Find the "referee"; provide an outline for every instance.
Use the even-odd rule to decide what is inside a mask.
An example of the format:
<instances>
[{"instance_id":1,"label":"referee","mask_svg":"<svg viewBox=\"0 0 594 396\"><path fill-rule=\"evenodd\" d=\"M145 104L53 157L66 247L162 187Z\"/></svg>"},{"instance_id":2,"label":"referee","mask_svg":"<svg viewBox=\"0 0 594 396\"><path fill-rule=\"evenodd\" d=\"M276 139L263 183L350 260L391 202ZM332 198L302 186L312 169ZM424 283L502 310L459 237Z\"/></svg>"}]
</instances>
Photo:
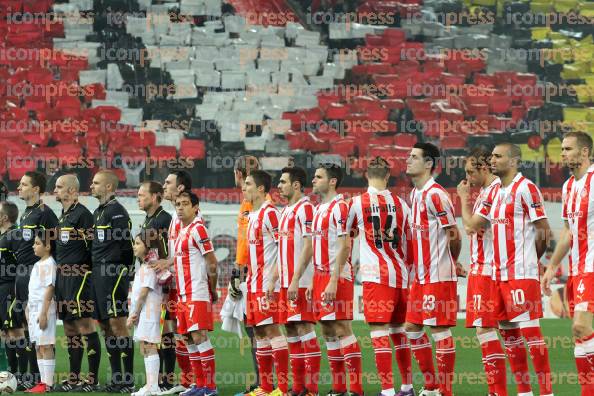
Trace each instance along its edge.
<instances>
[{"instance_id":1,"label":"referee","mask_svg":"<svg viewBox=\"0 0 594 396\"><path fill-rule=\"evenodd\" d=\"M57 305L58 317L63 321L69 357L70 370L69 377L56 387L57 392L91 392L99 390L98 381L98 373L101 355L101 349L99 337L92 318L94 309L94 305L91 286L91 247L93 227L93 217L90 211L78 201L80 185L77 176L72 174L67 174L56 179L54 192L57 200L63 207L59 220L56 245L56 257L57 267L55 293ZM84 350L83 339L86 343L89 372L88 381L82 381L80 374Z\"/></svg>"},{"instance_id":2,"label":"referee","mask_svg":"<svg viewBox=\"0 0 594 396\"><path fill-rule=\"evenodd\" d=\"M105 392L114 393L132 393L134 389L133 366L133 358L134 344L126 326L126 321L128 314L129 273L133 268L134 258L132 250L131 225L130 219L126 209L115 199L115 194L119 181L117 175L109 170L101 170L95 174L91 186L91 194L99 200L99 207L93 212L94 228L94 236L91 250L92 260L92 279L95 298L95 316L105 334L105 343L110 363L112 376L110 384L105 387ZM121 370L123 361L124 371Z\"/></svg>"},{"instance_id":3,"label":"referee","mask_svg":"<svg viewBox=\"0 0 594 396\"><path fill-rule=\"evenodd\" d=\"M161 205L164 191L162 185L153 181L146 181L141 184L138 191L138 208L146 213L145 219L141 227L141 232L148 231L147 235L151 238L158 238L163 247L163 251L168 254L168 231L172 217ZM165 319L162 332L162 338L159 353L161 361L161 368L160 372L161 376L160 387L162 394L167 394L177 385L174 385L176 354L174 333L175 329L171 322L168 309L166 310ZM169 286L164 286L163 291L166 296L169 291Z\"/></svg>"},{"instance_id":4,"label":"referee","mask_svg":"<svg viewBox=\"0 0 594 396\"><path fill-rule=\"evenodd\" d=\"M15 299L15 280L17 263L15 254L18 241L16 237L18 230L17 222L18 218L18 207L12 202L4 201L0 201L0 313L1 329L7 335L6 344L6 354L10 368L10 372L15 374L19 381L23 373L27 372L28 358L22 326L18 316L13 317L13 311Z\"/></svg>"},{"instance_id":5,"label":"referee","mask_svg":"<svg viewBox=\"0 0 594 396\"><path fill-rule=\"evenodd\" d=\"M45 193L46 181L45 175L36 171L27 171L21 179L17 189L19 196L27 205L20 218L19 230L16 236L18 240L16 253L17 265L17 272L15 281L16 289L16 298L12 316L21 317L17 319L23 325L19 334L23 334L27 341L27 349L29 360L29 374L34 378L21 378L19 390L32 388L34 384L40 378L35 348L28 339L28 331L23 330L26 322L24 312L28 297L28 287L30 275L33 265L40 259L34 254L33 247L36 233L41 230L48 230L55 238L55 229L58 223L58 219L52 210L41 201L40 196ZM22 342L20 336L16 343Z\"/></svg>"}]
</instances>

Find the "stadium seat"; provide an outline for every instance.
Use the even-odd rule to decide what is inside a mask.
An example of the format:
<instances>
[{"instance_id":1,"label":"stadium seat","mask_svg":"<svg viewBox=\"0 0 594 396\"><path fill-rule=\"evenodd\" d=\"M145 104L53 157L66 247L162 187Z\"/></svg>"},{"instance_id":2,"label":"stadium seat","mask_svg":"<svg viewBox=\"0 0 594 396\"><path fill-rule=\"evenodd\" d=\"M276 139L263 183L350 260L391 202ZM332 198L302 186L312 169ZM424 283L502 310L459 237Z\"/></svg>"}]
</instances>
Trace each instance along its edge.
<instances>
[{"instance_id":1,"label":"stadium seat","mask_svg":"<svg viewBox=\"0 0 594 396\"><path fill-rule=\"evenodd\" d=\"M175 146L155 146L150 149L150 157L155 160L160 161L165 160L169 160L177 158L177 151Z\"/></svg>"},{"instance_id":2,"label":"stadium seat","mask_svg":"<svg viewBox=\"0 0 594 396\"><path fill-rule=\"evenodd\" d=\"M186 139L182 139L181 144L180 153L180 157L186 158L197 159L202 159L206 158L206 146L204 140Z\"/></svg>"}]
</instances>

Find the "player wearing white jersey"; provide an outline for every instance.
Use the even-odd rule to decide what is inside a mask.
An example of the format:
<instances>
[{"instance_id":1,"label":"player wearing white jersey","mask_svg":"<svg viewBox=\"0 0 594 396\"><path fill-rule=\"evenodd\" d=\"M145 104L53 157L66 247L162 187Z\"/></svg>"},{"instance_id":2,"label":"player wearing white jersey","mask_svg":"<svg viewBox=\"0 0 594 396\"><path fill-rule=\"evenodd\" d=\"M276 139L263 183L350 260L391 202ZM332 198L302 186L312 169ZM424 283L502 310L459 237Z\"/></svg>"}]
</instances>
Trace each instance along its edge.
<instances>
[{"instance_id":1,"label":"player wearing white jersey","mask_svg":"<svg viewBox=\"0 0 594 396\"><path fill-rule=\"evenodd\" d=\"M371 160L367 169L368 188L366 192L352 198L346 229L355 229L359 235L360 272L363 284L363 302L365 318L370 327L370 331L378 375L382 388L381 396L414 396L411 368L411 350L404 328L407 305L409 278L409 272L412 265L412 242L409 221L410 211L404 200L387 189L390 172L390 164L384 158L378 157ZM392 342L396 350L395 354L402 380L401 390L396 395L392 370Z\"/></svg>"},{"instance_id":2,"label":"player wearing white jersey","mask_svg":"<svg viewBox=\"0 0 594 396\"><path fill-rule=\"evenodd\" d=\"M278 187L280 195L289 202L282 211L279 223L278 266L274 277L268 287L268 296L272 295L276 282L280 277L280 322L285 324L293 380L292 393L297 394L318 394L318 381L321 357L314 326L316 320L312 304L305 296L307 288L312 284L313 278L311 230L314 210L314 206L303 192L306 182L306 173L303 168L295 167L282 168Z\"/></svg>"},{"instance_id":3,"label":"player wearing white jersey","mask_svg":"<svg viewBox=\"0 0 594 396\"><path fill-rule=\"evenodd\" d=\"M441 156L438 148L431 143L417 143L411 151L407 160L407 174L412 180L415 187L411 194L411 217L410 221L413 244L413 257L416 274L411 287L405 327L414 355L425 378L425 385L419 396L451 396L455 359L455 344L450 327L455 325L457 312L457 285L456 264L461 248L460 234L456 224L452 203L446 191L431 176ZM436 345L436 355L438 367L438 374L436 377L433 361L433 353L430 341L423 327L428 325Z\"/></svg>"},{"instance_id":4,"label":"player wearing white jersey","mask_svg":"<svg viewBox=\"0 0 594 396\"><path fill-rule=\"evenodd\" d=\"M570 264L568 281L566 287L570 310L573 317L572 329L575 342L574 352L578 374L578 379L582 389L582 396L594 394L594 332L592 326L594 307L594 190L594 166L591 161L593 150L592 138L584 132L570 132L564 136L561 149L563 164L570 169L572 176L565 182L562 192L562 215L564 226L558 243L542 280L543 290L547 295L551 294L550 284L555 275L563 258L569 253Z\"/></svg>"},{"instance_id":5,"label":"player wearing white jersey","mask_svg":"<svg viewBox=\"0 0 594 396\"><path fill-rule=\"evenodd\" d=\"M544 207L542 196L537 186L517 171L521 160L520 148L510 143L501 143L493 149L490 161L492 173L500 178L501 184L494 198L491 209L488 213L479 212L471 227L475 232L490 224L493 235L493 286L490 297L491 310L498 321L509 359L518 387L518 395L525 396L532 395L527 362L525 358L524 343L525 338L537 375L541 395L552 395L550 368L547 348L540 328L539 319L542 315L542 304L539 283L538 260L545 251L550 239L551 233Z\"/></svg>"}]
</instances>

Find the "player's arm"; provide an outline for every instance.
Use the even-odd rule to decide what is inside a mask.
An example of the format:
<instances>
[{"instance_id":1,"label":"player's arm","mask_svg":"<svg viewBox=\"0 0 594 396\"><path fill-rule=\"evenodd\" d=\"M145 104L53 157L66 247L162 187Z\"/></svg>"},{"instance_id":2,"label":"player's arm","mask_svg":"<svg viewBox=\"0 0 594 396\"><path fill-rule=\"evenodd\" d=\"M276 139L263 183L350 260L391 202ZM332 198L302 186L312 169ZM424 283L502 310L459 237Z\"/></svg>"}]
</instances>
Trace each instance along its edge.
<instances>
[{"instance_id":1,"label":"player's arm","mask_svg":"<svg viewBox=\"0 0 594 396\"><path fill-rule=\"evenodd\" d=\"M461 235L457 225L453 225L445 228L446 234L448 238L449 248L453 259L457 262L461 251Z\"/></svg>"},{"instance_id":2,"label":"player's arm","mask_svg":"<svg viewBox=\"0 0 594 396\"><path fill-rule=\"evenodd\" d=\"M464 226L467 232L472 233L477 233L489 225L488 219L484 217L477 214L473 214L471 207L470 196L470 188L468 182L463 179L457 187L457 191L461 201L461 206L462 218Z\"/></svg>"},{"instance_id":3,"label":"player's arm","mask_svg":"<svg viewBox=\"0 0 594 396\"><path fill-rule=\"evenodd\" d=\"M294 271L293 277L288 289L287 294L288 299L293 301L297 299L298 292L299 286L299 282L303 274L309 265L310 265L313 254L313 244L311 235L304 238L304 242L296 267Z\"/></svg>"},{"instance_id":4,"label":"player's arm","mask_svg":"<svg viewBox=\"0 0 594 396\"><path fill-rule=\"evenodd\" d=\"M563 259L569 251L571 244L571 233L569 229L567 221L565 221L559 240L556 246L546 270L541 280L542 285L542 289L545 294L550 296L551 294L550 284L556 273Z\"/></svg>"},{"instance_id":5,"label":"player's arm","mask_svg":"<svg viewBox=\"0 0 594 396\"><path fill-rule=\"evenodd\" d=\"M329 282L324 292L324 300L327 302L331 302L335 300L338 282L349 255L350 243L350 238L347 226L348 210L348 205L345 203L340 203L334 207L336 223L336 226L338 231L337 238L337 246L336 261L333 272L331 273Z\"/></svg>"},{"instance_id":6,"label":"player's arm","mask_svg":"<svg viewBox=\"0 0 594 396\"><path fill-rule=\"evenodd\" d=\"M551 235L552 233L550 226L546 217L538 220L533 223L536 229L536 235L535 242L537 255L539 259L541 258L550 244L552 237Z\"/></svg>"},{"instance_id":7,"label":"player's arm","mask_svg":"<svg viewBox=\"0 0 594 396\"><path fill-rule=\"evenodd\" d=\"M207 276L211 298L212 303L216 303L218 299L217 286L218 278L217 269L218 263L214 251L212 251L204 255L206 263L207 271Z\"/></svg>"}]
</instances>

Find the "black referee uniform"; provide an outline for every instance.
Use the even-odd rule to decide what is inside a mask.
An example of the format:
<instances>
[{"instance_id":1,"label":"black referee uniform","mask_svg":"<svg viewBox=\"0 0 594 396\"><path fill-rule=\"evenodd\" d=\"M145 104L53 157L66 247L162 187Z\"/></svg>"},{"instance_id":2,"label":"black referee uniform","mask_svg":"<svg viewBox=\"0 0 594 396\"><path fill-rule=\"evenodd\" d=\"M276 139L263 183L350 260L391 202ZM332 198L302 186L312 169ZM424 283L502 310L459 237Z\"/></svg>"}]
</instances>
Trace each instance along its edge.
<instances>
[{"instance_id":1,"label":"black referee uniform","mask_svg":"<svg viewBox=\"0 0 594 396\"><path fill-rule=\"evenodd\" d=\"M16 254L17 263L16 286L16 294L17 302L22 308L17 313L24 316L24 309L28 296L28 287L30 275L33 266L39 259L34 253L33 246L36 234L41 230L55 230L58 224L58 219L52 210L40 201L35 204L26 208L20 218L19 228L16 236L18 240Z\"/></svg>"},{"instance_id":2,"label":"black referee uniform","mask_svg":"<svg viewBox=\"0 0 594 396\"><path fill-rule=\"evenodd\" d=\"M168 230L171 222L172 216L160 206L159 206L152 216L146 216L144 222L141 227L141 231L149 230L151 229L158 233L159 238L162 245L166 254L168 251Z\"/></svg>"},{"instance_id":3,"label":"black referee uniform","mask_svg":"<svg viewBox=\"0 0 594 396\"><path fill-rule=\"evenodd\" d=\"M131 222L126 209L112 196L107 202L99 206L93 213L94 235L91 251L92 259L92 278L95 297L95 318L102 321L117 317L124 317L128 315L128 303L127 298L130 279L130 273L133 268L134 258L132 249Z\"/></svg>"},{"instance_id":4,"label":"black referee uniform","mask_svg":"<svg viewBox=\"0 0 594 396\"><path fill-rule=\"evenodd\" d=\"M79 202L75 202L60 216L57 233L56 252L57 269L55 290L58 309L58 316L61 320L72 321L93 316L94 308L91 284L91 247L93 235L93 216L89 210Z\"/></svg>"},{"instance_id":5,"label":"black referee uniform","mask_svg":"<svg viewBox=\"0 0 594 396\"><path fill-rule=\"evenodd\" d=\"M18 226L14 225L0 236L0 321L2 330L23 327L19 315L13 317L13 310L16 302L15 289L15 280L17 268L16 254L17 242L16 236L18 232Z\"/></svg>"}]
</instances>

